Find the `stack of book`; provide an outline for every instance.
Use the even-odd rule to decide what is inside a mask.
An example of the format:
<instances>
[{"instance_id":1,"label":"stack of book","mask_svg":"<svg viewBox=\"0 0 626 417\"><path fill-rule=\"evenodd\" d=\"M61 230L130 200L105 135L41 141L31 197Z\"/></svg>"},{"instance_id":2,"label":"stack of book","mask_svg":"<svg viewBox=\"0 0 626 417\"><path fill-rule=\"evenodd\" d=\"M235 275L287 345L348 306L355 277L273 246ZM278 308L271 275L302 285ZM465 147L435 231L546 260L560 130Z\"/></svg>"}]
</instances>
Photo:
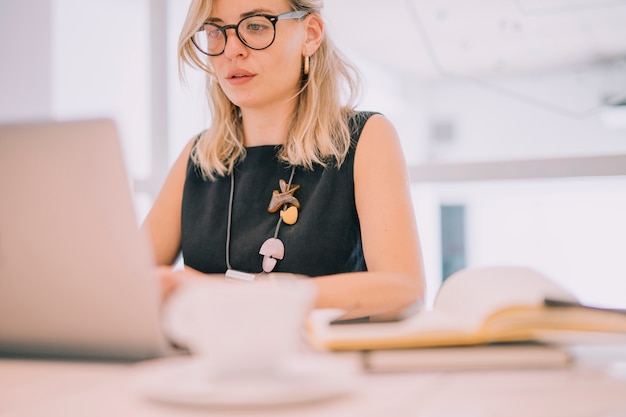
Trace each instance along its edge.
<instances>
[{"instance_id":1,"label":"stack of book","mask_svg":"<svg viewBox=\"0 0 626 417\"><path fill-rule=\"evenodd\" d=\"M337 319L344 312L337 310L314 310L310 318L308 329L311 343L318 349L336 351L360 351L366 369L383 371L549 367L562 366L572 363L566 347L573 344L596 343L626 343L626 310L599 308L582 305L569 291L535 270L523 267L465 268L446 279L438 292L432 309L416 311L407 317L390 322L343 322Z\"/></svg>"}]
</instances>

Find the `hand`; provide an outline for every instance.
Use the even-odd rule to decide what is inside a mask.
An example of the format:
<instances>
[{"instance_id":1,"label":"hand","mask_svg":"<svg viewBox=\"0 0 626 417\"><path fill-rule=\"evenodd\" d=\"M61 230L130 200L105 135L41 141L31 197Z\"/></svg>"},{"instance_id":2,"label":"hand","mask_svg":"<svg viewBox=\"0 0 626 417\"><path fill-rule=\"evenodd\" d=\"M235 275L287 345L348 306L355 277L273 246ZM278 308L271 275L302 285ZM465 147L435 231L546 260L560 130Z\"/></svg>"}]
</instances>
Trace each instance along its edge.
<instances>
[{"instance_id":1,"label":"hand","mask_svg":"<svg viewBox=\"0 0 626 417\"><path fill-rule=\"evenodd\" d=\"M159 283L161 291L161 301L164 302L182 285L187 281L202 279L216 279L223 280L225 275L219 274L205 274L187 266L182 270L175 270L168 266L158 266L156 269L156 278Z\"/></svg>"},{"instance_id":2,"label":"hand","mask_svg":"<svg viewBox=\"0 0 626 417\"><path fill-rule=\"evenodd\" d=\"M179 284L179 280L177 275L179 271L175 271L170 268L172 267L164 266L160 266L156 268L155 274L159 284L161 292L161 301L164 301L175 291Z\"/></svg>"}]
</instances>

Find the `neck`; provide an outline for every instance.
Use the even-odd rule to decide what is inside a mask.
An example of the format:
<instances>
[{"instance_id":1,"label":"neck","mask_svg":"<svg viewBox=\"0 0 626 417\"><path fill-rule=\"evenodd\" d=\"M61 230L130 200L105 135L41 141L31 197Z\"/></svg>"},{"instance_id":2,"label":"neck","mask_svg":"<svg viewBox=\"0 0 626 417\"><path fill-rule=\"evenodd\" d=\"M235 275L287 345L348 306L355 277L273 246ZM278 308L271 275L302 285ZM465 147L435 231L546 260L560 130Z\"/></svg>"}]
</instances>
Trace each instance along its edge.
<instances>
[{"instance_id":1,"label":"neck","mask_svg":"<svg viewBox=\"0 0 626 417\"><path fill-rule=\"evenodd\" d=\"M291 121L294 113L295 107L292 103L284 103L283 105L268 109L241 109L244 134L244 146L249 147L253 146L272 145L282 145L286 142Z\"/></svg>"}]
</instances>

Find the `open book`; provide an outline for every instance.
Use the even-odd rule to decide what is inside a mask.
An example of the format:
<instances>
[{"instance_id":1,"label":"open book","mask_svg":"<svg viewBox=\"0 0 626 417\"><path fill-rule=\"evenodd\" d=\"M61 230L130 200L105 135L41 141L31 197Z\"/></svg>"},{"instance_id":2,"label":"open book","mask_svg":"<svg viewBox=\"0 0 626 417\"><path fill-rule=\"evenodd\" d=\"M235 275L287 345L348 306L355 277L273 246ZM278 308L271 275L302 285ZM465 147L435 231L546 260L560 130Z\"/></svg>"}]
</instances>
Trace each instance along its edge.
<instances>
[{"instance_id":1,"label":"open book","mask_svg":"<svg viewBox=\"0 0 626 417\"><path fill-rule=\"evenodd\" d=\"M445 279L438 293L432 310L421 310L401 321L386 323L369 323L330 325L331 321L337 317L338 310L313 310L309 323L309 334L311 342L319 348L333 350L362 350L477 345L499 342L532 341L547 341L586 342L585 338L601 335L618 336L619 341L626 342L626 312L619 310L600 309L581 305L571 293L535 270L523 267L466 268Z\"/></svg>"}]
</instances>

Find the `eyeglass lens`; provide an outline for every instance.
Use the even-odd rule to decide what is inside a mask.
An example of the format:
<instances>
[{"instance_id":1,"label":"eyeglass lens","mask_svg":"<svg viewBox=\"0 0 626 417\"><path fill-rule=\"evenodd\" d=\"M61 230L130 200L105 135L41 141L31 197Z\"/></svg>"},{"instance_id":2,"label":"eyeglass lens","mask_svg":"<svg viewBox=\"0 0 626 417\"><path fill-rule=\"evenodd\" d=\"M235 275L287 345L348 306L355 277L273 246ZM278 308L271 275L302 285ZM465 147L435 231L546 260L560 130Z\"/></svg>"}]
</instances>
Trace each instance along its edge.
<instances>
[{"instance_id":1,"label":"eyeglass lens","mask_svg":"<svg viewBox=\"0 0 626 417\"><path fill-rule=\"evenodd\" d=\"M236 28L237 35L242 42L251 49L263 49L269 47L274 40L275 32L275 28L272 22L266 16L251 16L240 21ZM226 44L226 38L225 29L210 23L204 24L204 30L197 32L194 36L193 40L197 47L205 53L209 55L218 55L223 52Z\"/></svg>"}]
</instances>

